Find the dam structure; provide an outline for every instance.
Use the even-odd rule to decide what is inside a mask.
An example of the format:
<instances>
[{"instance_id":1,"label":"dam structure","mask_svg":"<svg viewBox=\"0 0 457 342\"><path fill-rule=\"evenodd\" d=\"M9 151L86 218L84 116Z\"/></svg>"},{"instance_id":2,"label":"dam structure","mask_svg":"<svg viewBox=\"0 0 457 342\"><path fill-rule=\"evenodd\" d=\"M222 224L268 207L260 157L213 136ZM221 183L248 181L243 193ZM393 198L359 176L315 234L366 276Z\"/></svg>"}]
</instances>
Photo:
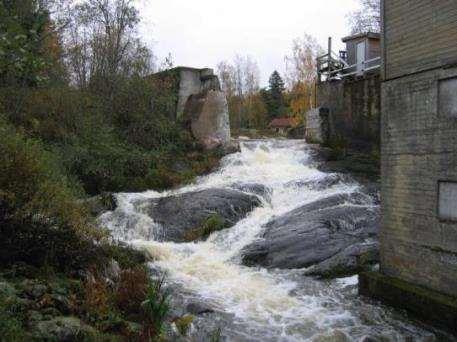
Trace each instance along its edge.
<instances>
[{"instance_id":1,"label":"dam structure","mask_svg":"<svg viewBox=\"0 0 457 342\"><path fill-rule=\"evenodd\" d=\"M364 274L360 280L360 292L384 300L390 304L407 309L416 316L447 328L457 335L457 43L457 1L399 0L384 0L382 8L383 25L382 42L382 82L381 173L382 221L380 235L381 272Z\"/></svg>"}]
</instances>

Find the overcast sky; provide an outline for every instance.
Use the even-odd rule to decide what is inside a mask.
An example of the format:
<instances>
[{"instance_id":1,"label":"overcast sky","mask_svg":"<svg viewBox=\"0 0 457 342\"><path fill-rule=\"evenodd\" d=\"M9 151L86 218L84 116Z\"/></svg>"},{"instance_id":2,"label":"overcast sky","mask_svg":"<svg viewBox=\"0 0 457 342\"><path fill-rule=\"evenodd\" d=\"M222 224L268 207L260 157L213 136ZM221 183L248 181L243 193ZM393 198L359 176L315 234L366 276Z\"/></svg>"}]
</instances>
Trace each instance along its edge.
<instances>
[{"instance_id":1,"label":"overcast sky","mask_svg":"<svg viewBox=\"0 0 457 342\"><path fill-rule=\"evenodd\" d=\"M170 52L173 56L175 66L209 67L214 68L221 60L232 60L235 54L250 55L257 61L261 71L262 85L267 84L269 75L276 69L282 73L285 67L284 56L291 50L292 40L305 32L316 37L322 46L326 47L328 36L333 36L339 45L341 37L348 33L346 14L357 8L358 0L185 0L142 0L140 12L143 19L140 32L145 41L150 45L160 60Z\"/></svg>"}]
</instances>

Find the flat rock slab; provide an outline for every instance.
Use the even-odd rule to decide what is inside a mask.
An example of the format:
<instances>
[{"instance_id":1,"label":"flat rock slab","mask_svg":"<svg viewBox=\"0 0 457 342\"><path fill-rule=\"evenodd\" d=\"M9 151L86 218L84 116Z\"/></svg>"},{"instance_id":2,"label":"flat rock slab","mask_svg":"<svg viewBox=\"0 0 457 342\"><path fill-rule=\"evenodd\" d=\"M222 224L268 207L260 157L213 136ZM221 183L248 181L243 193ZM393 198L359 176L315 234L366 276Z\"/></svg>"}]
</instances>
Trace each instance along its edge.
<instances>
[{"instance_id":1,"label":"flat rock slab","mask_svg":"<svg viewBox=\"0 0 457 342\"><path fill-rule=\"evenodd\" d=\"M262 204L258 197L254 195L250 195L240 191L228 189L207 189L199 191L180 194L156 199L152 199L140 205L140 209L163 227L163 235L160 240L164 241L183 242L188 241L187 237L187 233L200 227L210 218L216 215L221 219L224 229L233 226L255 208Z\"/></svg>"},{"instance_id":2,"label":"flat rock slab","mask_svg":"<svg viewBox=\"0 0 457 342\"><path fill-rule=\"evenodd\" d=\"M244 248L242 252L243 264L250 266L258 265L269 268L292 269L306 268L327 261L321 267L322 275L332 277L332 270L338 271L339 274L351 274L355 268L354 262L362 253L368 253L366 248L362 248L363 244L376 248L376 246L368 243L376 240L380 220L379 208L367 204L367 196L359 193L335 195L307 204L275 219L266 224L261 239ZM374 258L367 258L371 263ZM314 274L319 274L317 267Z\"/></svg>"}]
</instances>

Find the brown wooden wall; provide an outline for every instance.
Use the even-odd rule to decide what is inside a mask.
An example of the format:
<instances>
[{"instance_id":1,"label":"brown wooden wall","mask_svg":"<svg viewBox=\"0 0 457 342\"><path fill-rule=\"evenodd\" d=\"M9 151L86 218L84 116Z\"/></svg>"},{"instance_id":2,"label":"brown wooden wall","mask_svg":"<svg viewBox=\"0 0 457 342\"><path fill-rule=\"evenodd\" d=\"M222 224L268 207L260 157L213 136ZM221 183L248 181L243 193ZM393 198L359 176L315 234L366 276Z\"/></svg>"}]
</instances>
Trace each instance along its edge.
<instances>
[{"instance_id":1,"label":"brown wooden wall","mask_svg":"<svg viewBox=\"0 0 457 342\"><path fill-rule=\"evenodd\" d=\"M390 79L413 73L432 69L444 65L457 64L457 0L384 0L384 42L387 47L385 51L385 79Z\"/></svg>"}]
</instances>

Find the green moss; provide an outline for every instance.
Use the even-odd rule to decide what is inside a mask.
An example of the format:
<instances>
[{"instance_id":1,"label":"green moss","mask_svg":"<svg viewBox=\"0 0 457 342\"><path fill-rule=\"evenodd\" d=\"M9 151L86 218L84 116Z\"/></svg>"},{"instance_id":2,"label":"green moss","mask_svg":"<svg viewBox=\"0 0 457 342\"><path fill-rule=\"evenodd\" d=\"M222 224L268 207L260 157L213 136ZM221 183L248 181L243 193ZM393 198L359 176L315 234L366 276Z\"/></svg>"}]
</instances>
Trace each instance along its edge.
<instances>
[{"instance_id":1,"label":"green moss","mask_svg":"<svg viewBox=\"0 0 457 342\"><path fill-rule=\"evenodd\" d=\"M174 322L179 332L182 336L186 336L188 333L190 329L192 323L194 319L194 316L190 315L185 315L175 320L175 322Z\"/></svg>"},{"instance_id":2,"label":"green moss","mask_svg":"<svg viewBox=\"0 0 457 342\"><path fill-rule=\"evenodd\" d=\"M213 214L204 221L201 226L188 231L185 235L185 239L188 241L193 241L204 238L208 237L211 233L227 228L227 226L223 218L218 214Z\"/></svg>"}]
</instances>

